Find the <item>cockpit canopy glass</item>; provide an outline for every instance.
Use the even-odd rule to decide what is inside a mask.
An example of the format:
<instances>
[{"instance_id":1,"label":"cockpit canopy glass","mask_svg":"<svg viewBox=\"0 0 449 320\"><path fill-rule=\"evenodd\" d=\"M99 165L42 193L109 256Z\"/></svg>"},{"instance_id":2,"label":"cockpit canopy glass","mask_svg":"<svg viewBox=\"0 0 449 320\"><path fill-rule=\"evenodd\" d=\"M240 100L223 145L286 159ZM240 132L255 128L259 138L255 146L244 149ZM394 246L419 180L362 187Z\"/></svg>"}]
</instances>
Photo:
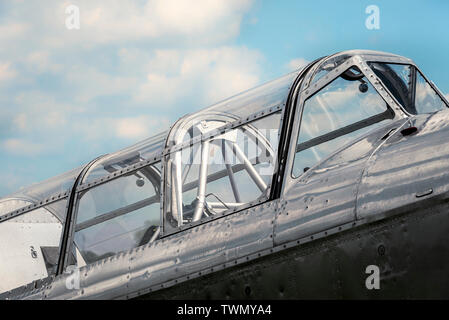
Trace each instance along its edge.
<instances>
[{"instance_id":1,"label":"cockpit canopy glass","mask_svg":"<svg viewBox=\"0 0 449 320\"><path fill-rule=\"evenodd\" d=\"M79 167L63 174L22 189L0 200L0 215L6 214L10 212L26 206L32 203L37 204L43 200L56 195L67 193L73 186L78 175L81 171L83 167Z\"/></svg>"},{"instance_id":2,"label":"cockpit canopy glass","mask_svg":"<svg viewBox=\"0 0 449 320\"><path fill-rule=\"evenodd\" d=\"M298 177L337 150L368 131L393 118L394 114L364 75L357 67L353 66L342 73L335 79L305 101L303 108L293 167L293 177Z\"/></svg>"},{"instance_id":3,"label":"cockpit canopy glass","mask_svg":"<svg viewBox=\"0 0 449 320\"><path fill-rule=\"evenodd\" d=\"M92 188L79 194L76 204L76 222L73 253L73 259L79 267L110 256L120 252L141 246L156 239L159 235L160 219L160 205L161 163L158 162Z\"/></svg>"},{"instance_id":4,"label":"cockpit canopy glass","mask_svg":"<svg viewBox=\"0 0 449 320\"><path fill-rule=\"evenodd\" d=\"M439 94L429 83L422 74L415 66L408 64L401 64L370 62L369 65L378 77L396 99L404 108L410 114L417 114L430 113L442 110L448 107L445 102Z\"/></svg>"},{"instance_id":5,"label":"cockpit canopy glass","mask_svg":"<svg viewBox=\"0 0 449 320\"><path fill-rule=\"evenodd\" d=\"M196 113L188 115L182 118L175 124L170 132L167 142L168 147L178 144L202 134L204 132L195 129L204 121L216 120L221 122L221 126L231 123L238 120L247 120L247 117L255 113L280 106L280 110L283 108L293 82L300 71L298 70L255 88L244 92L214 105ZM188 129L189 136L185 136Z\"/></svg>"},{"instance_id":6,"label":"cockpit canopy glass","mask_svg":"<svg viewBox=\"0 0 449 320\"><path fill-rule=\"evenodd\" d=\"M319 65L314 73L311 83L311 84L315 83L319 80L330 71L334 69L351 57L351 55L345 54L340 54L336 55L333 55L326 59Z\"/></svg>"},{"instance_id":7,"label":"cockpit canopy glass","mask_svg":"<svg viewBox=\"0 0 449 320\"><path fill-rule=\"evenodd\" d=\"M98 160L87 172L82 182L82 184L91 182L97 179L120 170L128 166L138 163L142 161L149 160L153 157L161 153L164 147L164 146L168 132L163 132L123 150L104 157Z\"/></svg>"}]
</instances>

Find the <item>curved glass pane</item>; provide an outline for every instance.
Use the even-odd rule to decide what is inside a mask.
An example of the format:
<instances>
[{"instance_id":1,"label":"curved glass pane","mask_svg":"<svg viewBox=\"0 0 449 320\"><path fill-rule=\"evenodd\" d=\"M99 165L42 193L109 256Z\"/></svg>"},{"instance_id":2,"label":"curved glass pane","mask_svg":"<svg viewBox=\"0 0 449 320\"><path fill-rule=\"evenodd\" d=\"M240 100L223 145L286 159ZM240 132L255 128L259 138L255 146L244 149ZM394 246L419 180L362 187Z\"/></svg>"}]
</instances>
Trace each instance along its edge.
<instances>
[{"instance_id":1,"label":"curved glass pane","mask_svg":"<svg viewBox=\"0 0 449 320\"><path fill-rule=\"evenodd\" d=\"M214 120L222 122L221 126L237 120L244 120L248 116L257 112L265 110L271 107L275 107L284 103L288 96L290 89L300 70L298 70L272 81L250 90L244 92L191 115L189 115L181 119L175 124L170 132L167 142L167 146L172 146L181 143L185 138L185 133L189 128L193 128L197 126L203 121ZM190 132L190 139L201 134L202 130L194 130Z\"/></svg>"},{"instance_id":2,"label":"curved glass pane","mask_svg":"<svg viewBox=\"0 0 449 320\"><path fill-rule=\"evenodd\" d=\"M77 265L81 266L115 254L121 251L128 250L145 244L158 235L160 223L160 163L148 166L88 190L80 195L76 205L77 211L77 219L75 231L75 246Z\"/></svg>"},{"instance_id":3,"label":"curved glass pane","mask_svg":"<svg viewBox=\"0 0 449 320\"><path fill-rule=\"evenodd\" d=\"M0 200L0 216L11 212L29 205L33 203L32 202L20 199L8 198L4 198L6 199Z\"/></svg>"},{"instance_id":4,"label":"curved glass pane","mask_svg":"<svg viewBox=\"0 0 449 320\"><path fill-rule=\"evenodd\" d=\"M418 114L426 113L430 113L442 110L448 107L442 99L430 85L425 79L419 71L417 74L416 85L415 106Z\"/></svg>"},{"instance_id":5,"label":"curved glass pane","mask_svg":"<svg viewBox=\"0 0 449 320\"><path fill-rule=\"evenodd\" d=\"M29 205L34 203L27 200L14 198L8 198L0 201L0 216L28 206ZM54 202L46 206L45 208L58 218L61 223L65 223L66 211L66 199L59 201Z\"/></svg>"},{"instance_id":6,"label":"curved glass pane","mask_svg":"<svg viewBox=\"0 0 449 320\"><path fill-rule=\"evenodd\" d=\"M25 199L30 201L36 203L53 195L65 192L71 189L76 179L81 171L82 171L83 167L79 167L77 168L57 176L41 182L31 185L20 190L4 198L14 198Z\"/></svg>"},{"instance_id":7,"label":"curved glass pane","mask_svg":"<svg viewBox=\"0 0 449 320\"><path fill-rule=\"evenodd\" d=\"M332 70L340 65L345 61L351 57L351 55L345 54L338 54L340 55L335 55L328 58L323 61L319 66L315 72L311 82L311 84L315 83L327 74Z\"/></svg>"},{"instance_id":8,"label":"curved glass pane","mask_svg":"<svg viewBox=\"0 0 449 320\"><path fill-rule=\"evenodd\" d=\"M163 150L168 132L164 132L147 139L132 146L99 159L88 171L83 179L82 183L87 183L102 177L133 164L150 159L156 154L161 152Z\"/></svg>"},{"instance_id":9,"label":"curved glass pane","mask_svg":"<svg viewBox=\"0 0 449 320\"><path fill-rule=\"evenodd\" d=\"M440 96L426 80L415 66L408 64L400 64L388 63L370 62L370 66L377 76L401 105L411 114L419 114L435 112L447 108L446 104Z\"/></svg>"},{"instance_id":10,"label":"curved glass pane","mask_svg":"<svg viewBox=\"0 0 449 320\"><path fill-rule=\"evenodd\" d=\"M388 119L392 119L394 115L386 103L358 69L354 67L344 72L320 91L305 101L303 109L293 168L293 176L297 177L347 143Z\"/></svg>"},{"instance_id":11,"label":"curved glass pane","mask_svg":"<svg viewBox=\"0 0 449 320\"><path fill-rule=\"evenodd\" d=\"M393 54L384 52L369 50L347 50L349 51L340 52L330 56L321 61L313 73L310 81L309 79L309 85L313 84L322 78L332 70L341 65L347 60L352 57L356 55L361 56L364 60L369 61L375 61L377 57L388 58L395 58L404 59L403 57Z\"/></svg>"}]
</instances>

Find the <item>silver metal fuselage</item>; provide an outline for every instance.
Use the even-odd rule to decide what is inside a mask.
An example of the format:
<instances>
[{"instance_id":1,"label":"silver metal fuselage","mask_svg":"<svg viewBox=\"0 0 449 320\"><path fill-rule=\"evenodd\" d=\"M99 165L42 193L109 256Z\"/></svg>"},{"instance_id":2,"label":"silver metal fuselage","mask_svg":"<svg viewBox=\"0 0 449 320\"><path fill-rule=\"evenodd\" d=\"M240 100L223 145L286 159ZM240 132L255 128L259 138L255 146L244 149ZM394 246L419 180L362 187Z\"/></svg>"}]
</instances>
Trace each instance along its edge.
<instances>
[{"instance_id":1,"label":"silver metal fuselage","mask_svg":"<svg viewBox=\"0 0 449 320\"><path fill-rule=\"evenodd\" d=\"M331 57L347 56L344 62L316 81L312 81L318 69L328 57L320 59L278 81L288 83L283 89L257 93L264 97L256 109L239 107L251 93L246 93L179 120L165 138L164 146L149 155L147 160L89 182L80 181L93 167L93 162L70 177L74 184L67 189L44 198L31 200L24 211L0 212L0 233L15 231L2 228L2 222L45 205L66 199L68 216L65 222L57 273L5 293L0 297L6 299L109 299L156 298L408 298L449 297L449 283L441 280L449 260L449 109L427 114L410 115L369 67L368 61L415 65L410 59L386 53L356 50L337 54ZM234 104L239 110L234 119L223 127L217 126L221 135L235 128L279 111L283 116L274 181L266 185L238 148L236 153L261 191L268 190L266 197L240 205L239 201L228 205L215 201L210 204L225 211L202 219L206 196L207 168L201 166L197 200L191 221L168 230L164 223L149 243L82 266L71 273L66 270L75 226L69 215L76 206L77 196L90 188L113 181L133 170L161 161L161 221L165 221L167 209L166 178L171 165L167 156L190 142L184 142L179 134L185 124L195 118L209 117L222 109L231 109ZM295 140L299 133L304 102L341 75L343 68L357 66L393 112L392 120L358 137L306 170L298 177L292 177L296 146ZM380 266L382 290L367 291L365 270L368 265ZM172 204L181 214L178 221L182 221L182 202ZM198 139L205 141L217 132L208 132ZM80 286L67 286L75 275ZM182 175L171 178L174 184L182 182ZM226 167L233 189L232 169ZM410 135L402 130L409 128L417 128ZM207 147L204 155L210 154Z\"/></svg>"}]
</instances>

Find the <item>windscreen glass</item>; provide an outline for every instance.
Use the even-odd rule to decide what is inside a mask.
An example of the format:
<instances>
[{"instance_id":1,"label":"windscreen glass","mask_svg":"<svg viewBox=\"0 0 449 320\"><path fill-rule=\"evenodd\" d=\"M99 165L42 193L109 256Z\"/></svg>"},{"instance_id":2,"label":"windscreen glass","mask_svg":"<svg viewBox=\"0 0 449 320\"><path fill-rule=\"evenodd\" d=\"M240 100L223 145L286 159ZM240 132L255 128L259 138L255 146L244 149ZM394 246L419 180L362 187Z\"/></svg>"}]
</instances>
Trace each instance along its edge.
<instances>
[{"instance_id":1,"label":"windscreen glass","mask_svg":"<svg viewBox=\"0 0 449 320\"><path fill-rule=\"evenodd\" d=\"M439 94L429 83L415 66L407 64L398 64L371 62L370 66L377 76L383 83L400 104L404 107L406 111L412 114L419 114L436 112L447 108L446 104Z\"/></svg>"}]
</instances>

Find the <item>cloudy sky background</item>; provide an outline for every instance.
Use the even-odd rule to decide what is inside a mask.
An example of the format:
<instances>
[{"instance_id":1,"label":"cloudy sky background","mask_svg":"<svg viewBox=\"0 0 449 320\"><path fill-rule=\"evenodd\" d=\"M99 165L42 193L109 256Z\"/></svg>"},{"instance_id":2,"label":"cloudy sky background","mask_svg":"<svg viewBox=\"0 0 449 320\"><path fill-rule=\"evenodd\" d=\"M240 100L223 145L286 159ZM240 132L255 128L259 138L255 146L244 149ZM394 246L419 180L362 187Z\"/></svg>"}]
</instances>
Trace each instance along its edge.
<instances>
[{"instance_id":1,"label":"cloudy sky background","mask_svg":"<svg viewBox=\"0 0 449 320\"><path fill-rule=\"evenodd\" d=\"M301 1L211 0L110 0L62 1L4 0L0 5L0 197L32 183L40 181L86 163L98 155L112 152L164 130L179 117L286 73L318 57L347 49L372 49L392 52L413 58L444 93L449 91L449 43L447 39L449 32L449 2L445 1ZM380 8L380 30L367 30L365 8L372 3ZM80 30L68 30L64 24L68 16L64 10L72 4L80 8Z\"/></svg>"}]
</instances>

